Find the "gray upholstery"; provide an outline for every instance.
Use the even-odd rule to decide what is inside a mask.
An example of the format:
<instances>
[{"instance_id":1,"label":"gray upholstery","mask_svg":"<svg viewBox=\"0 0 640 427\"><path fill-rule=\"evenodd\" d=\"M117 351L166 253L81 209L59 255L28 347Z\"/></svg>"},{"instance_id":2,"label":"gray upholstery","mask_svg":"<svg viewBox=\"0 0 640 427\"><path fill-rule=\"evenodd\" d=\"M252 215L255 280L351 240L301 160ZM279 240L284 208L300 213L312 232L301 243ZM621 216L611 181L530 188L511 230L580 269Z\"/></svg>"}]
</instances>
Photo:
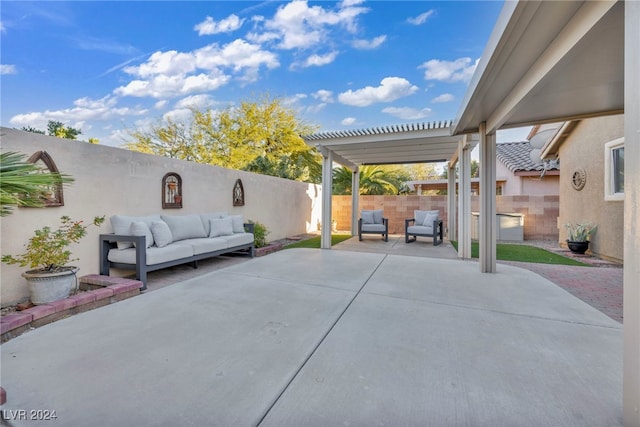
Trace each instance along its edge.
<instances>
[{"instance_id":1,"label":"gray upholstery","mask_svg":"<svg viewBox=\"0 0 640 427\"><path fill-rule=\"evenodd\" d=\"M383 217L383 209L378 210L361 210L361 217L358 222L358 230L359 240L362 241L362 234L381 234L384 240L388 242L388 219Z\"/></svg>"},{"instance_id":2,"label":"gray upholstery","mask_svg":"<svg viewBox=\"0 0 640 427\"><path fill-rule=\"evenodd\" d=\"M443 224L441 219L439 219L439 210L434 210L430 211L414 210L414 218L408 219L405 220L405 243L415 242L418 236L433 238L433 242L434 246L442 243L443 239Z\"/></svg>"}]
</instances>

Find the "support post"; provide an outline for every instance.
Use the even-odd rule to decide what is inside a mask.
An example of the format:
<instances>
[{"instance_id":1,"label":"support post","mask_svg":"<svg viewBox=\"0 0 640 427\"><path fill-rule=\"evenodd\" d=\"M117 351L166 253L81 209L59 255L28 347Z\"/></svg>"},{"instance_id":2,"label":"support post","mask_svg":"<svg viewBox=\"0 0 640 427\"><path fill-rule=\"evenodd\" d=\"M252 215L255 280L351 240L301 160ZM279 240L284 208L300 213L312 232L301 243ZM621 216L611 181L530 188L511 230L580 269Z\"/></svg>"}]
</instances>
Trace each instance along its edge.
<instances>
[{"instance_id":1,"label":"support post","mask_svg":"<svg viewBox=\"0 0 640 427\"><path fill-rule=\"evenodd\" d=\"M321 247L323 249L331 249L331 231L332 209L332 183L333 165L332 152L329 150L325 150L321 153L323 154L322 173L322 212Z\"/></svg>"},{"instance_id":2,"label":"support post","mask_svg":"<svg viewBox=\"0 0 640 427\"><path fill-rule=\"evenodd\" d=\"M466 139L459 142L459 150L461 154L460 159L458 194L459 201L458 232L458 257L464 259L471 259L471 231L470 227L471 221L471 188L470 169L470 149L466 143Z\"/></svg>"},{"instance_id":3,"label":"support post","mask_svg":"<svg viewBox=\"0 0 640 427\"><path fill-rule=\"evenodd\" d=\"M353 170L352 179L352 204L351 227L351 235L354 236L358 234L359 205L359 183L360 171L358 166Z\"/></svg>"},{"instance_id":4,"label":"support post","mask_svg":"<svg viewBox=\"0 0 640 427\"><path fill-rule=\"evenodd\" d=\"M624 322L623 335L624 339L623 352L623 423L625 427L640 427L640 286L638 282L640 275L640 99L637 95L640 91L640 28L637 24L640 20L640 3L628 0L625 4L625 83L625 101L624 112L625 141L624 232L623 312Z\"/></svg>"},{"instance_id":5,"label":"support post","mask_svg":"<svg viewBox=\"0 0 640 427\"><path fill-rule=\"evenodd\" d=\"M482 273L492 273L496 272L496 180L496 137L495 130L487 135L486 123L484 122L479 125L480 141L480 209L479 248L480 268Z\"/></svg>"},{"instance_id":6,"label":"support post","mask_svg":"<svg viewBox=\"0 0 640 427\"><path fill-rule=\"evenodd\" d=\"M448 163L448 172L447 203L448 207L447 224L447 237L450 241L454 240L454 241L458 240L457 238L456 215L457 217L456 206L457 201L456 198L456 162Z\"/></svg>"}]
</instances>

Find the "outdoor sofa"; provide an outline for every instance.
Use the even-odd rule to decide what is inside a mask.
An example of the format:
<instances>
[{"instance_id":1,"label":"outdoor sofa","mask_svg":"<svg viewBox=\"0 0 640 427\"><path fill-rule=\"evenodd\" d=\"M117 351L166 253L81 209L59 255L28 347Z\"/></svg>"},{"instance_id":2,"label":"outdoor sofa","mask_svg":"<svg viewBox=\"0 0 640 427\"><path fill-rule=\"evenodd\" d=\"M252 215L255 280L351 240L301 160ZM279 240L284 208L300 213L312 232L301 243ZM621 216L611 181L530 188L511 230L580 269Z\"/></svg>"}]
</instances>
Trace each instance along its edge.
<instances>
[{"instance_id":1,"label":"outdoor sofa","mask_svg":"<svg viewBox=\"0 0 640 427\"><path fill-rule=\"evenodd\" d=\"M414 210L414 218L408 219L405 220L405 242L410 243L416 241L417 236L428 237L432 237L434 246L441 244L443 241L443 223L439 216L439 210L421 211L423 210Z\"/></svg>"},{"instance_id":2,"label":"outdoor sofa","mask_svg":"<svg viewBox=\"0 0 640 427\"><path fill-rule=\"evenodd\" d=\"M245 223L241 215L228 215L224 211L204 214L178 215L153 215L136 217L132 216L115 215L110 218L113 234L100 234L100 275L109 275L111 268L130 270L136 270L136 279L143 282L143 291L147 287L147 272L187 263L192 263L195 269L199 260L234 252L243 251L253 258L255 249L252 223Z\"/></svg>"},{"instance_id":3,"label":"outdoor sofa","mask_svg":"<svg viewBox=\"0 0 640 427\"><path fill-rule=\"evenodd\" d=\"M381 234L385 242L388 241L388 218L383 218L383 210L362 210L358 223L358 231L359 241L362 241L362 234Z\"/></svg>"}]
</instances>

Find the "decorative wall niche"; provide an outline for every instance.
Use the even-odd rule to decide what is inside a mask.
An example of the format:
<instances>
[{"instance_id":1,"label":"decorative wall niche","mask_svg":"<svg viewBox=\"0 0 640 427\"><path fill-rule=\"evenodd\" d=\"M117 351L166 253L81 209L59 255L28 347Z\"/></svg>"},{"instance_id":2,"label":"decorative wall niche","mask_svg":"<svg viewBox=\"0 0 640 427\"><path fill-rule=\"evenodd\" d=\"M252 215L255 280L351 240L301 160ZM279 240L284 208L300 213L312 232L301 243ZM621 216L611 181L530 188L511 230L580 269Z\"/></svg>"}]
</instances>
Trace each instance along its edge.
<instances>
[{"instance_id":1,"label":"decorative wall niche","mask_svg":"<svg viewBox=\"0 0 640 427\"><path fill-rule=\"evenodd\" d=\"M170 172L165 175L162 180L162 209L179 209L183 207L182 178L176 173Z\"/></svg>"},{"instance_id":2,"label":"decorative wall niche","mask_svg":"<svg viewBox=\"0 0 640 427\"><path fill-rule=\"evenodd\" d=\"M45 151L38 151L29 157L28 162L36 164L42 167L52 173L60 173L52 157ZM55 184L50 189L50 191L46 194L46 198L44 201L44 207L49 207L64 206L63 188L63 184Z\"/></svg>"},{"instance_id":3,"label":"decorative wall niche","mask_svg":"<svg viewBox=\"0 0 640 427\"><path fill-rule=\"evenodd\" d=\"M234 185L233 190L233 206L244 206L245 202L245 198L243 186L241 179L237 179Z\"/></svg>"}]
</instances>

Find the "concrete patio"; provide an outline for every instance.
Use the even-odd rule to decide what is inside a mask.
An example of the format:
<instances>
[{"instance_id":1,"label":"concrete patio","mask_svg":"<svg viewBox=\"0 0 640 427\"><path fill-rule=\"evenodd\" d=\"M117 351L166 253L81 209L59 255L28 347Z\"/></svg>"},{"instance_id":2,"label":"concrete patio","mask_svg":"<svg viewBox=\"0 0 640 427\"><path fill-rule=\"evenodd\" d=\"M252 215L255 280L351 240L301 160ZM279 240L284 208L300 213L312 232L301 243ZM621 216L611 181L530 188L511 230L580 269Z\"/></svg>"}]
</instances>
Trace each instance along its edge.
<instances>
[{"instance_id":1,"label":"concrete patio","mask_svg":"<svg viewBox=\"0 0 640 427\"><path fill-rule=\"evenodd\" d=\"M48 425L81 426L207 426L334 426L338 425L477 426L616 426L622 424L622 325L542 277L521 268L503 265L496 274L480 274L477 262L342 250L292 249L232 265L140 296L38 328L2 345L2 386L7 390L4 418L20 409L56 410L57 418ZM11 425L29 425L33 422L13 418ZM444 255L452 249L443 245L437 249Z\"/></svg>"}]
</instances>

